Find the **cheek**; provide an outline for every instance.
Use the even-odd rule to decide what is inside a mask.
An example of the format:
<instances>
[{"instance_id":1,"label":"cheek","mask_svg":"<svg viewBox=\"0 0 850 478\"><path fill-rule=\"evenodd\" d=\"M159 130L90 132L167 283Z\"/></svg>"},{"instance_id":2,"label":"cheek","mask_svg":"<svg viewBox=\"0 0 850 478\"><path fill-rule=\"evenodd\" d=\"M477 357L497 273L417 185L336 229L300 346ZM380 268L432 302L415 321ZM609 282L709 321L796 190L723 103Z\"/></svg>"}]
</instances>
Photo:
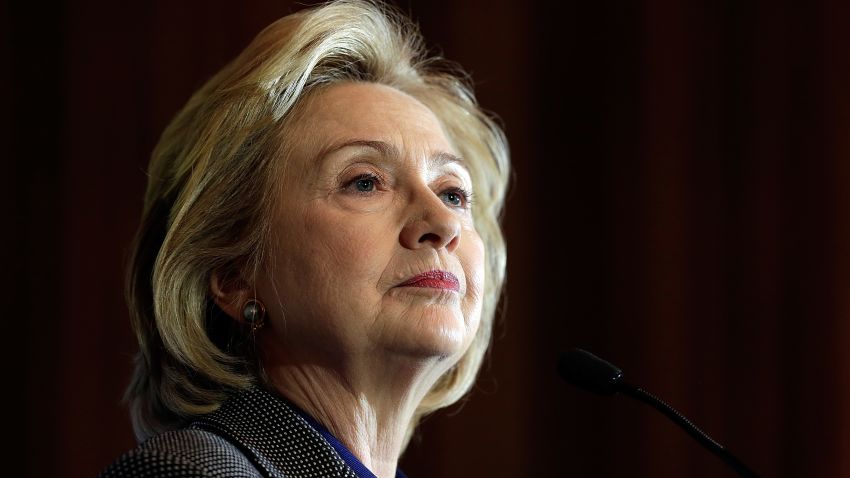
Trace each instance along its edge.
<instances>
[{"instance_id":1,"label":"cheek","mask_svg":"<svg viewBox=\"0 0 850 478\"><path fill-rule=\"evenodd\" d=\"M342 215L320 210L303 215L303 222L294 228L303 232L298 234L300 238L293 246L299 251L293 255L298 259L290 270L297 271L295 276L290 279L295 283L306 280L314 287L328 289L326 285L333 285L331 291L341 291L356 287L361 288L361 293L364 285L375 282L385 267L384 259L387 240L380 241L384 228L367 218L354 218L349 215Z\"/></svg>"},{"instance_id":2,"label":"cheek","mask_svg":"<svg viewBox=\"0 0 850 478\"><path fill-rule=\"evenodd\" d=\"M278 248L275 252L275 264L271 275L271 295L279 299L280 315L284 321L278 329L286 332L279 338L294 347L307 344L332 344L338 350L351 350L353 338L364 336L362 330L378 312L381 298L376 285L386 266L386 259L392 251L386 249L392 245L385 232L387 228L361 217L343 216L327 209L315 208L283 219L279 224ZM349 320L360 316L365 320Z\"/></svg>"},{"instance_id":3,"label":"cheek","mask_svg":"<svg viewBox=\"0 0 850 478\"><path fill-rule=\"evenodd\" d=\"M477 321L480 317L481 308L484 295L484 288L486 279L485 274L485 264L486 258L484 244L477 232L473 229L467 233L467 240L461 245L463 249L459 253L466 277L467 287L467 292L463 302L465 307L464 314L468 320L472 320Z\"/></svg>"}]
</instances>

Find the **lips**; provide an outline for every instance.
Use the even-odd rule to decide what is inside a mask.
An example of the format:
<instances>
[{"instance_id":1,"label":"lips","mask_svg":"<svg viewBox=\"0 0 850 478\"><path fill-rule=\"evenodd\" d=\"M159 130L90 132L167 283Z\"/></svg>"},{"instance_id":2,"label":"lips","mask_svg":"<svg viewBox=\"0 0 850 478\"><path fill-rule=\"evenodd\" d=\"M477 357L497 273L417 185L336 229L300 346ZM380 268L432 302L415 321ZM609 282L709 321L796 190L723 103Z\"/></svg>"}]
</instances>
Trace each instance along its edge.
<instances>
[{"instance_id":1,"label":"lips","mask_svg":"<svg viewBox=\"0 0 850 478\"><path fill-rule=\"evenodd\" d=\"M458 278L453 274L449 272L441 270L433 270L416 275L398 286L401 287L413 287L430 288L451 290L457 292L460 290Z\"/></svg>"}]
</instances>

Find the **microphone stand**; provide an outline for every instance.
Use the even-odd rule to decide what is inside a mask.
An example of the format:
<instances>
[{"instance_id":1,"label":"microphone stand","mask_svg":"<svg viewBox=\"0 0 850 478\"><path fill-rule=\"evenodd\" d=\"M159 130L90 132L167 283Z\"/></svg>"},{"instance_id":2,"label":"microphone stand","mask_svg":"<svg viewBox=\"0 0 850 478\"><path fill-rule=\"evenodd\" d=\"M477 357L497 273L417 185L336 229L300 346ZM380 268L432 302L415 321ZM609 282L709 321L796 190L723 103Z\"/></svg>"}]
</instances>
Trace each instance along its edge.
<instances>
[{"instance_id":1,"label":"microphone stand","mask_svg":"<svg viewBox=\"0 0 850 478\"><path fill-rule=\"evenodd\" d=\"M578 387L600 395L610 395L621 393L651 406L666 416L683 429L700 444L711 452L744 478L758 478L757 474L749 468L724 447L703 432L680 413L664 402L653 395L636 386L623 381L623 371L608 362L582 349L572 349L561 356L558 366L559 372L568 382Z\"/></svg>"},{"instance_id":2,"label":"microphone stand","mask_svg":"<svg viewBox=\"0 0 850 478\"><path fill-rule=\"evenodd\" d=\"M747 478L758 478L758 475L725 448L706 434L676 410L660 399L638 387L622 381L617 388L619 392L653 407L679 426L694 439L733 469L741 476Z\"/></svg>"}]
</instances>

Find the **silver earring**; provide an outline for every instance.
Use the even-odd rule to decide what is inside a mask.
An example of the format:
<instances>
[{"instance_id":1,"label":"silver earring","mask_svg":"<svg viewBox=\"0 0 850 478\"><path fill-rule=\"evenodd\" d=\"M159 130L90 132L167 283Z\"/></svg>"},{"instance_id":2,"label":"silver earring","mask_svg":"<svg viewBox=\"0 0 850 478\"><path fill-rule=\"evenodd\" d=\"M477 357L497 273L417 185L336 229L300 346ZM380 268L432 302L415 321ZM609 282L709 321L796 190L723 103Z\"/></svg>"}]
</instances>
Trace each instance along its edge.
<instances>
[{"instance_id":1,"label":"silver earring","mask_svg":"<svg viewBox=\"0 0 850 478\"><path fill-rule=\"evenodd\" d=\"M252 331L255 331L261 328L265 324L266 310L262 302L256 299L249 299L244 305L242 309L242 313L244 321L251 326Z\"/></svg>"}]
</instances>

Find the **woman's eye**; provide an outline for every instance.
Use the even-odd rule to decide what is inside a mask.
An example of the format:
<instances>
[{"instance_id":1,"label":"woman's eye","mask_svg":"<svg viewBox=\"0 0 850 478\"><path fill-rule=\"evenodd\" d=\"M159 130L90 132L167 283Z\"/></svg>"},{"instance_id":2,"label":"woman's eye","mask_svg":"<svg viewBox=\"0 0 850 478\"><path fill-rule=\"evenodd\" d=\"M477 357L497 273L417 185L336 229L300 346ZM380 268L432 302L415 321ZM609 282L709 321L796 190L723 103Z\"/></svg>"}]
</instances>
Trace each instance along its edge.
<instances>
[{"instance_id":1,"label":"woman's eye","mask_svg":"<svg viewBox=\"0 0 850 478\"><path fill-rule=\"evenodd\" d=\"M464 190L459 188L454 188L443 192L440 195L445 203L453 207L462 208L468 208L470 204L471 200L470 194Z\"/></svg>"},{"instance_id":2,"label":"woman's eye","mask_svg":"<svg viewBox=\"0 0 850 478\"><path fill-rule=\"evenodd\" d=\"M376 191L380 184L380 179L376 176L372 174L362 174L349 181L344 188L357 193L371 193Z\"/></svg>"},{"instance_id":3,"label":"woman's eye","mask_svg":"<svg viewBox=\"0 0 850 478\"><path fill-rule=\"evenodd\" d=\"M360 192L370 192L374 190L375 186L375 180L366 178L356 179L355 184L356 190Z\"/></svg>"}]
</instances>

